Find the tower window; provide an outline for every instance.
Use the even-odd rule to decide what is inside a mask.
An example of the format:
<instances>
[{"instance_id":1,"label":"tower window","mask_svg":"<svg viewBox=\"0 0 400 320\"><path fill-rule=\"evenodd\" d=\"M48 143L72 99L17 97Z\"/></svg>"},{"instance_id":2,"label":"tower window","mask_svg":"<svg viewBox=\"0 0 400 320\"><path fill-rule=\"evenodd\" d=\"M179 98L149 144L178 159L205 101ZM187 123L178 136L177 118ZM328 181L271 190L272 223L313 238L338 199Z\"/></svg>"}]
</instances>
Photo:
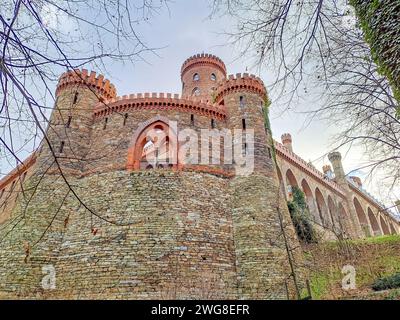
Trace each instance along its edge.
<instances>
[{"instance_id":1,"label":"tower window","mask_svg":"<svg viewBox=\"0 0 400 320\"><path fill-rule=\"evenodd\" d=\"M193 81L199 81L200 79L200 77L198 73L195 73L193 76Z\"/></svg>"},{"instance_id":2,"label":"tower window","mask_svg":"<svg viewBox=\"0 0 400 320\"><path fill-rule=\"evenodd\" d=\"M244 119L242 119L242 129L245 130L246 130L246 120Z\"/></svg>"},{"instance_id":3,"label":"tower window","mask_svg":"<svg viewBox=\"0 0 400 320\"><path fill-rule=\"evenodd\" d=\"M213 119L211 119L211 128L214 129L215 127L215 120Z\"/></svg>"},{"instance_id":4,"label":"tower window","mask_svg":"<svg viewBox=\"0 0 400 320\"><path fill-rule=\"evenodd\" d=\"M190 122L193 127L194 124L194 116L192 113L190 117Z\"/></svg>"},{"instance_id":5,"label":"tower window","mask_svg":"<svg viewBox=\"0 0 400 320\"><path fill-rule=\"evenodd\" d=\"M105 130L107 128L108 118L106 117L104 121L103 130Z\"/></svg>"},{"instance_id":6,"label":"tower window","mask_svg":"<svg viewBox=\"0 0 400 320\"><path fill-rule=\"evenodd\" d=\"M61 141L60 148L59 149L59 153L62 153L63 151L65 142L63 141Z\"/></svg>"},{"instance_id":7,"label":"tower window","mask_svg":"<svg viewBox=\"0 0 400 320\"><path fill-rule=\"evenodd\" d=\"M68 116L67 123L66 124L66 128L69 128L72 120L72 116Z\"/></svg>"},{"instance_id":8,"label":"tower window","mask_svg":"<svg viewBox=\"0 0 400 320\"><path fill-rule=\"evenodd\" d=\"M196 87L192 90L194 91L191 93L195 96L199 96L200 94L200 89Z\"/></svg>"},{"instance_id":9,"label":"tower window","mask_svg":"<svg viewBox=\"0 0 400 320\"><path fill-rule=\"evenodd\" d=\"M128 115L127 112L124 116L123 125L124 127L126 125L127 117L128 119Z\"/></svg>"},{"instance_id":10,"label":"tower window","mask_svg":"<svg viewBox=\"0 0 400 320\"><path fill-rule=\"evenodd\" d=\"M213 72L211 75L211 79L212 81L216 81L216 76Z\"/></svg>"},{"instance_id":11,"label":"tower window","mask_svg":"<svg viewBox=\"0 0 400 320\"><path fill-rule=\"evenodd\" d=\"M78 99L78 92L75 92L74 99L73 100L73 104L76 104Z\"/></svg>"},{"instance_id":12,"label":"tower window","mask_svg":"<svg viewBox=\"0 0 400 320\"><path fill-rule=\"evenodd\" d=\"M244 96L240 96L239 100L240 104L240 108L243 108L245 104L245 101Z\"/></svg>"}]
</instances>

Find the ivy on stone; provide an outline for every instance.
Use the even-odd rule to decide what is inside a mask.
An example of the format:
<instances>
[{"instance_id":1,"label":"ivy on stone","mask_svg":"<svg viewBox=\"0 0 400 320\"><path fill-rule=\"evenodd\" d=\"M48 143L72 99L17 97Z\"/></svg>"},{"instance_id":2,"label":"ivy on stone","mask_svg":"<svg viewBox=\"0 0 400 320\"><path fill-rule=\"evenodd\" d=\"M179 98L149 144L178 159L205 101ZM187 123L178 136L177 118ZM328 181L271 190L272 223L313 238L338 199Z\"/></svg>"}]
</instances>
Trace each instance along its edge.
<instances>
[{"instance_id":1,"label":"ivy on stone","mask_svg":"<svg viewBox=\"0 0 400 320\"><path fill-rule=\"evenodd\" d=\"M386 77L390 83L394 93L395 99L400 103L400 0L350 0L351 5L354 7L366 40L370 47L372 56L374 61L378 67L378 72ZM396 116L400 119L400 105L396 110Z\"/></svg>"}]
</instances>

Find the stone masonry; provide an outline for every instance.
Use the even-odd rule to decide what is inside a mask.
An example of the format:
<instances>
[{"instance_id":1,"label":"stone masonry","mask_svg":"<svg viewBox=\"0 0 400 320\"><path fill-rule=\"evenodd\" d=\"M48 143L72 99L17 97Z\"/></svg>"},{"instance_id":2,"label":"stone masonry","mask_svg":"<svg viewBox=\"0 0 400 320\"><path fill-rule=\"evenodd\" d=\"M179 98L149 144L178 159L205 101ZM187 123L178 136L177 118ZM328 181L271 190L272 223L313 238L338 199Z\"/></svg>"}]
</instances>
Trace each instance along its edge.
<instances>
[{"instance_id":1,"label":"stone masonry","mask_svg":"<svg viewBox=\"0 0 400 320\"><path fill-rule=\"evenodd\" d=\"M303 188L316 226L327 231L327 238L340 232L349 237L359 237L389 233L399 233L399 224L373 199L357 185L346 180L337 154L332 156L336 177L324 175L294 154L290 135L284 135L283 144L273 141L266 119L268 98L263 82L253 75L243 74L227 76L224 61L212 55L202 54L187 58L181 69L182 95L163 93L141 93L117 97L115 87L101 75L85 70L70 70L61 76L56 91L57 98L45 139L30 158L0 181L0 298L113 299L276 299L297 298L295 288L304 289L304 274L299 246L286 204L292 185ZM243 166L236 158L231 163L225 162L225 154L212 152L213 136L202 135L206 128L211 132L240 131L247 135L254 134L254 144L249 144L247 138L234 138L224 148L234 150L240 147L244 155L251 155L254 165L249 174L240 174ZM193 150L184 148L191 139L187 129L201 138L190 146L202 146L210 153L197 155L199 161L187 161L186 156ZM54 287L45 287L50 275L54 281ZM164 133L156 138L151 137L152 132ZM368 209L379 222L376 226ZM365 221L356 203L364 210ZM217 135L216 142L226 141ZM184 154L177 153L183 148Z\"/></svg>"}]
</instances>

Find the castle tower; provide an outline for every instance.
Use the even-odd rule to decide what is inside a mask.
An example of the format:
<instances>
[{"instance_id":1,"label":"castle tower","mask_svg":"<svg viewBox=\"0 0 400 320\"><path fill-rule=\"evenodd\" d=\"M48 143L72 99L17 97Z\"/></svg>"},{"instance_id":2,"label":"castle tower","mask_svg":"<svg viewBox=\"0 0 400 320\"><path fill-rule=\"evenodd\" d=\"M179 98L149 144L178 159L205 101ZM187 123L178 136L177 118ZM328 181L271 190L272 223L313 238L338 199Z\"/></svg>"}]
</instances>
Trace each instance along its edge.
<instances>
[{"instance_id":1,"label":"castle tower","mask_svg":"<svg viewBox=\"0 0 400 320\"><path fill-rule=\"evenodd\" d=\"M87 70L83 69L82 71L78 70L69 71L60 76L56 91L56 102L52 112L49 125L46 134L48 143L44 140L41 147L38 159L38 167L40 171L46 171L51 164L55 167L54 160L55 156L61 166L66 169L69 169L72 174L81 170L84 164L84 159L88 151L93 121L93 106L100 101L109 100L116 97L116 90L109 80L104 80L104 77L93 72L89 74Z\"/></svg>"},{"instance_id":2,"label":"castle tower","mask_svg":"<svg viewBox=\"0 0 400 320\"><path fill-rule=\"evenodd\" d=\"M197 99L201 99L212 103L215 97L215 91L218 83L226 78L226 68L224 62L216 56L209 54L197 54L187 59L183 64L181 70L182 92L182 96L187 97L193 97Z\"/></svg>"},{"instance_id":3,"label":"castle tower","mask_svg":"<svg viewBox=\"0 0 400 320\"><path fill-rule=\"evenodd\" d=\"M364 237L364 234L358 221L357 215L352 201L351 191L349 187L343 167L341 159L342 159L340 152L335 151L328 154L328 158L332 165L335 176L334 180L345 192L347 196L347 211L350 215L351 221L342 221L346 230L351 236L360 237Z\"/></svg>"},{"instance_id":4,"label":"castle tower","mask_svg":"<svg viewBox=\"0 0 400 320\"><path fill-rule=\"evenodd\" d=\"M288 253L286 245L290 248L299 246L293 227L283 193L279 187L276 168L273 158L272 145L273 141L268 128L267 110L264 110L267 100L267 94L263 83L257 76L246 74L230 75L227 80L221 82L217 90L216 101L217 105L224 105L228 114L227 125L230 130L243 130L244 133L252 135L254 140L254 150L250 150L252 146L247 137L242 139L234 139L234 144L241 144L245 146L245 153L254 153L254 165L251 171L242 176L240 171L236 171L236 176L230 181L233 195L232 215L238 274L238 282L240 297L254 299L283 298L287 295L286 286L293 288L294 280L290 277L291 272L288 261L298 258L293 252ZM295 285L299 285L298 277ZM234 159L237 166L237 159Z\"/></svg>"},{"instance_id":5,"label":"castle tower","mask_svg":"<svg viewBox=\"0 0 400 320\"><path fill-rule=\"evenodd\" d=\"M290 134L288 133L286 133L282 135L281 138L282 143L286 148L292 152L293 152L292 143L292 138Z\"/></svg>"}]
</instances>

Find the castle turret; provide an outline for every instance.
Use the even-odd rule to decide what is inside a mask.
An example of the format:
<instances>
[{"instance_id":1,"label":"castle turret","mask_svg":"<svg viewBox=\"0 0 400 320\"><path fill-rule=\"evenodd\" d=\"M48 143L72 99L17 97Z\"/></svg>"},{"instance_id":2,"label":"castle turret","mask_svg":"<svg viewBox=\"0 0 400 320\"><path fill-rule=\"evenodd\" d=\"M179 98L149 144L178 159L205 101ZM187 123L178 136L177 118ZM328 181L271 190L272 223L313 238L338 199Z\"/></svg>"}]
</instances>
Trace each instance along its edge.
<instances>
[{"instance_id":1,"label":"castle turret","mask_svg":"<svg viewBox=\"0 0 400 320\"><path fill-rule=\"evenodd\" d=\"M341 221L342 225L343 225L347 232L356 237L363 237L364 233L361 228L361 226L358 220L355 208L352 201L351 191L349 187L343 167L341 159L342 159L340 152L335 151L328 154L328 158L332 165L335 176L335 181L345 192L347 196L347 212L349 212L351 219L351 221ZM340 217L344 220L345 217Z\"/></svg>"},{"instance_id":2,"label":"castle turret","mask_svg":"<svg viewBox=\"0 0 400 320\"><path fill-rule=\"evenodd\" d=\"M90 143L90 138L93 121L93 111L94 105L100 101L104 102L115 97L116 93L115 87L101 75L98 75L94 72L89 73L86 69L81 70L72 70L65 73L60 77L56 91L56 102L50 120L46 135L47 142L44 140L41 147L38 160L42 169L47 170L46 163L49 165L54 162L54 155L58 161L64 168L79 172L82 168Z\"/></svg>"},{"instance_id":3,"label":"castle turret","mask_svg":"<svg viewBox=\"0 0 400 320\"><path fill-rule=\"evenodd\" d=\"M281 138L282 143L289 151L293 152L292 143L292 138L290 134L288 133L286 133L282 135Z\"/></svg>"},{"instance_id":4,"label":"castle turret","mask_svg":"<svg viewBox=\"0 0 400 320\"><path fill-rule=\"evenodd\" d=\"M209 102L213 102L215 95L215 91L218 83L226 78L226 68L224 62L219 58L213 55L207 54L197 54L187 59L183 64L181 69L182 91L182 96L187 97L191 97L197 99L201 99Z\"/></svg>"},{"instance_id":5,"label":"castle turret","mask_svg":"<svg viewBox=\"0 0 400 320\"><path fill-rule=\"evenodd\" d=\"M232 206L232 217L234 231L239 290L242 298L257 298L264 299L269 297L284 298L285 294L285 283L290 287L294 283L290 276L291 272L287 262L294 257L288 258L288 253L285 249L284 238L289 248L299 246L290 218L284 197L279 186L276 169L272 155L272 138L269 129L266 107L267 94L263 83L258 77L244 73L230 76L219 84L216 97L216 104L225 106L228 115L227 126L230 130L243 131L243 139L234 138L234 150L238 144L242 144L243 153L249 156L250 160L254 160L253 164L246 162L247 170L247 175L241 175L241 170L236 170L236 175L231 181L231 186L234 196ZM281 239L271 236L275 234L282 234L283 230L285 234ZM234 157L236 168L240 165L238 159ZM277 258L273 263L271 259L272 255Z\"/></svg>"}]
</instances>

